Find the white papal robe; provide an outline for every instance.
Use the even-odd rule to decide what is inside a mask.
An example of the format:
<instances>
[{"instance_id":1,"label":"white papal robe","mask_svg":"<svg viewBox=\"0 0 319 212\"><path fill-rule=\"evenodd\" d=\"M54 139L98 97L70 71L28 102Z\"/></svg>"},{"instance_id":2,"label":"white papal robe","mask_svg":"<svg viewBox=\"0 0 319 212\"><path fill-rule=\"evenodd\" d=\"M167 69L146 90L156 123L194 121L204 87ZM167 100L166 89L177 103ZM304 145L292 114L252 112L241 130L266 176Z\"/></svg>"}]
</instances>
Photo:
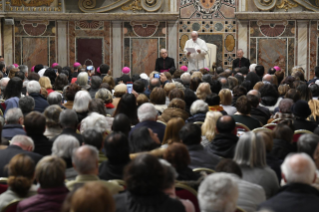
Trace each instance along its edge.
<instances>
[{"instance_id":1,"label":"white papal robe","mask_svg":"<svg viewBox=\"0 0 319 212\"><path fill-rule=\"evenodd\" d=\"M191 39L186 42L184 49L185 54L186 54L188 61L188 71L197 70L207 67L207 63L205 57L205 56L208 52L208 48L205 41L199 38L197 38L195 42ZM196 53L192 53L188 56L187 56L188 50L187 52L186 48L194 48L196 51ZM201 53L198 53L197 50L201 50Z\"/></svg>"}]
</instances>

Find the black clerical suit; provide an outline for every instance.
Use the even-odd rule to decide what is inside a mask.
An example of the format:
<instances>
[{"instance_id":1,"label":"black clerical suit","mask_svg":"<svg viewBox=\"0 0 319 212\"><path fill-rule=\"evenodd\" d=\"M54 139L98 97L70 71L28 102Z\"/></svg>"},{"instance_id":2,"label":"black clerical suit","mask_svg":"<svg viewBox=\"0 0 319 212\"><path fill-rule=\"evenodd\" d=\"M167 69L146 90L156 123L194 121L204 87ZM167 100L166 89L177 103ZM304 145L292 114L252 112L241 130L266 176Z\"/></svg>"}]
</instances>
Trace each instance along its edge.
<instances>
[{"instance_id":1,"label":"black clerical suit","mask_svg":"<svg viewBox=\"0 0 319 212\"><path fill-rule=\"evenodd\" d=\"M250 63L249 59L242 57L241 59L237 58L238 59L233 60L232 70L233 70L238 67L241 68L241 67L245 67L249 68L250 64Z\"/></svg>"},{"instance_id":2,"label":"black clerical suit","mask_svg":"<svg viewBox=\"0 0 319 212\"><path fill-rule=\"evenodd\" d=\"M156 62L155 70L159 72L162 70L168 70L170 72L174 72L176 70L175 65L174 59L169 57L167 57L164 59L161 57L157 59Z\"/></svg>"}]
</instances>

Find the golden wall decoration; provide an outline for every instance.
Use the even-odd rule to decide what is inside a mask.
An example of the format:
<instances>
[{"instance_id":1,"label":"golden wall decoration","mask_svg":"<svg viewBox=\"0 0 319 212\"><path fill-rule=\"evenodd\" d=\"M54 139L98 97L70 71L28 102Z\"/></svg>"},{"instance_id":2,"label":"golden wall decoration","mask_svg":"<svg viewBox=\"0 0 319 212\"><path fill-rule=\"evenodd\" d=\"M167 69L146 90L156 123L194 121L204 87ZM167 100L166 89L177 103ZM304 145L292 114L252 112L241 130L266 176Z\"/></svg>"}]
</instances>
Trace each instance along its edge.
<instances>
[{"instance_id":1,"label":"golden wall decoration","mask_svg":"<svg viewBox=\"0 0 319 212\"><path fill-rule=\"evenodd\" d=\"M12 0L11 2L11 6L22 6L22 5L27 7L31 7L46 6L50 6L53 1L55 0L32 0L28 2L25 0Z\"/></svg>"}]
</instances>

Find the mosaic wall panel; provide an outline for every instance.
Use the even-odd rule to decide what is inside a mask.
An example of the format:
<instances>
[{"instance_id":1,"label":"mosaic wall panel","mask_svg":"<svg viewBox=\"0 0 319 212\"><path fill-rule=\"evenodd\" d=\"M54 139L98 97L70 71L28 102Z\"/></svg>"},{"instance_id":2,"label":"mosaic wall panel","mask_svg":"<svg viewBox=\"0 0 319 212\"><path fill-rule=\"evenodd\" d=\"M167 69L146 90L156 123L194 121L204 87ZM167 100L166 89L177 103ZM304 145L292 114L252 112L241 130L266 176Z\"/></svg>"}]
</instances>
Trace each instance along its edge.
<instances>
[{"instance_id":1,"label":"mosaic wall panel","mask_svg":"<svg viewBox=\"0 0 319 212\"><path fill-rule=\"evenodd\" d=\"M167 34L166 32L167 28L167 22L132 22L125 22L123 30L124 38L124 44L123 49L124 55L124 59L122 62L123 66L131 67L133 74L137 74L145 72L148 74L154 70L155 66L156 59L160 56L160 48L167 48L166 44Z\"/></svg>"},{"instance_id":2,"label":"mosaic wall panel","mask_svg":"<svg viewBox=\"0 0 319 212\"><path fill-rule=\"evenodd\" d=\"M56 21L36 21L22 20L20 21L15 21L15 41L14 46L15 50L14 55L14 62L18 64L24 64L30 68L38 63L50 66L52 63L56 62L57 55L56 54Z\"/></svg>"}]
</instances>

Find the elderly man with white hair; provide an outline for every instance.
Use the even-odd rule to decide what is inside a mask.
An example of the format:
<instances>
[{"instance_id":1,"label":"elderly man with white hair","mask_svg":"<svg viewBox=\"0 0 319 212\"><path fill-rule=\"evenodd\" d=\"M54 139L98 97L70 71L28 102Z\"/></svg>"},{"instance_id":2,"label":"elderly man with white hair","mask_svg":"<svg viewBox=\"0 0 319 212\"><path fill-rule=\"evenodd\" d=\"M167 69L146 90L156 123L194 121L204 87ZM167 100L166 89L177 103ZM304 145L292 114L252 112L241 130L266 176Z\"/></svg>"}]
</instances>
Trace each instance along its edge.
<instances>
[{"instance_id":1,"label":"elderly man with white hair","mask_svg":"<svg viewBox=\"0 0 319 212\"><path fill-rule=\"evenodd\" d=\"M191 34L191 39L186 42L184 49L184 53L186 54L188 61L188 71L192 71L195 70L197 71L203 68L207 67L207 63L205 57L208 52L208 48L205 41L199 38L198 37L198 33L194 30Z\"/></svg>"},{"instance_id":2,"label":"elderly man with white hair","mask_svg":"<svg viewBox=\"0 0 319 212\"><path fill-rule=\"evenodd\" d=\"M256 69L257 64L251 64L249 67L249 72L255 72L255 67Z\"/></svg>"},{"instance_id":3,"label":"elderly man with white hair","mask_svg":"<svg viewBox=\"0 0 319 212\"><path fill-rule=\"evenodd\" d=\"M6 149L0 150L0 177L8 177L7 169L5 169L5 168L10 161L15 155L20 154L24 154L29 156L34 162L36 164L42 159L42 155L33 152L34 148L35 148L33 140L29 137L24 135L16 135L16 136L12 138L10 145Z\"/></svg>"},{"instance_id":4,"label":"elderly man with white hair","mask_svg":"<svg viewBox=\"0 0 319 212\"><path fill-rule=\"evenodd\" d=\"M138 114L139 123L131 130L130 134L135 130L141 127L147 127L157 134L161 142L163 139L166 127L164 124L157 122L157 119L158 113L153 104L149 103L143 103L138 109Z\"/></svg>"},{"instance_id":5,"label":"elderly man with white hair","mask_svg":"<svg viewBox=\"0 0 319 212\"><path fill-rule=\"evenodd\" d=\"M184 88L189 88L190 87L191 75L187 72L185 73L183 73L180 78L181 78L182 81L184 86L186 87Z\"/></svg>"},{"instance_id":6,"label":"elderly man with white hair","mask_svg":"<svg viewBox=\"0 0 319 212\"><path fill-rule=\"evenodd\" d=\"M0 80L0 84L1 94L3 94L5 90L10 79L11 78L5 77Z\"/></svg>"},{"instance_id":7,"label":"elderly man with white hair","mask_svg":"<svg viewBox=\"0 0 319 212\"><path fill-rule=\"evenodd\" d=\"M208 105L205 101L201 100L197 100L191 104L190 112L192 116L187 119L186 122L190 123L197 122L204 122L205 118L206 118L206 114L208 111Z\"/></svg>"},{"instance_id":8,"label":"elderly man with white hair","mask_svg":"<svg viewBox=\"0 0 319 212\"><path fill-rule=\"evenodd\" d=\"M249 59L248 59L244 57L243 58L244 53L243 49L238 49L236 53L237 59L233 60L232 69L234 72L235 68L247 67L248 68L250 67L250 63Z\"/></svg>"},{"instance_id":9,"label":"elderly man with white hair","mask_svg":"<svg viewBox=\"0 0 319 212\"><path fill-rule=\"evenodd\" d=\"M236 210L236 206L238 197L238 186L231 174L223 173L214 173L216 174L209 175L201 184L199 188L198 194L198 198L201 212L233 212Z\"/></svg>"},{"instance_id":10,"label":"elderly man with white hair","mask_svg":"<svg viewBox=\"0 0 319 212\"><path fill-rule=\"evenodd\" d=\"M161 57L156 60L155 71L160 72L170 72L172 74L174 73L176 69L175 66L175 62L173 58L168 57L168 54L166 49L161 49L160 51L160 55Z\"/></svg>"},{"instance_id":11,"label":"elderly man with white hair","mask_svg":"<svg viewBox=\"0 0 319 212\"><path fill-rule=\"evenodd\" d=\"M260 205L259 208L263 208L270 209L276 212L312 212L317 210L319 205L319 191L310 185L316 180L316 168L315 164L311 158L307 154L303 153L297 154L291 154L287 156L281 166L282 174L283 178L287 184L281 188L275 196Z\"/></svg>"},{"instance_id":12,"label":"elderly man with white hair","mask_svg":"<svg viewBox=\"0 0 319 212\"><path fill-rule=\"evenodd\" d=\"M24 117L22 112L20 108L12 108L7 111L5 118L5 126L3 126L2 133L2 137L6 139L11 140L14 136L19 135L26 135L26 134L22 126L24 121Z\"/></svg>"},{"instance_id":13,"label":"elderly man with white hair","mask_svg":"<svg viewBox=\"0 0 319 212\"><path fill-rule=\"evenodd\" d=\"M41 87L38 81L32 80L33 81L29 81L29 82L27 85L27 95L33 98L35 102L35 106L34 111L37 111L41 113L44 112L44 111L49 105L46 99L41 95L40 90L41 92Z\"/></svg>"}]
</instances>

